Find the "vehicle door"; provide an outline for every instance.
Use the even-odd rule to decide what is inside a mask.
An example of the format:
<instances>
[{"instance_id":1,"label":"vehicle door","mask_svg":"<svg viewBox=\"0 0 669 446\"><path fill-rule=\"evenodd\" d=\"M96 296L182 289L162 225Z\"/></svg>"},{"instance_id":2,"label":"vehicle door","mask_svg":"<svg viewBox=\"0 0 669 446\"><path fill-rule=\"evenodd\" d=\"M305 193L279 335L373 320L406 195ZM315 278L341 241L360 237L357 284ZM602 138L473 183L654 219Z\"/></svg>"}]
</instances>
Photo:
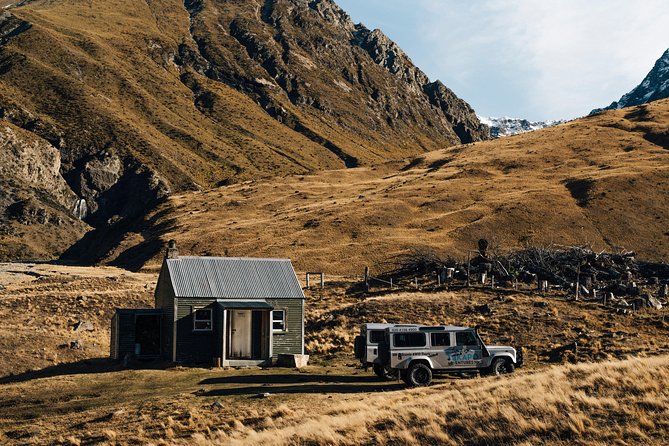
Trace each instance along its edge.
<instances>
[{"instance_id":1,"label":"vehicle door","mask_svg":"<svg viewBox=\"0 0 669 446\"><path fill-rule=\"evenodd\" d=\"M482 345L479 339L476 335L474 331L467 330L454 332L455 344L450 350L448 357L449 368L460 369L467 369L478 368L483 358L483 352Z\"/></svg>"},{"instance_id":2,"label":"vehicle door","mask_svg":"<svg viewBox=\"0 0 669 446\"><path fill-rule=\"evenodd\" d=\"M366 339L367 339L366 352L366 363L373 363L378 356L378 344L383 340L385 335L384 330L369 330Z\"/></svg>"},{"instance_id":3,"label":"vehicle door","mask_svg":"<svg viewBox=\"0 0 669 446\"><path fill-rule=\"evenodd\" d=\"M452 364L450 356L455 353L454 338L452 332L434 332L430 334L431 345L434 352L438 353L433 359L440 368L450 368Z\"/></svg>"}]
</instances>

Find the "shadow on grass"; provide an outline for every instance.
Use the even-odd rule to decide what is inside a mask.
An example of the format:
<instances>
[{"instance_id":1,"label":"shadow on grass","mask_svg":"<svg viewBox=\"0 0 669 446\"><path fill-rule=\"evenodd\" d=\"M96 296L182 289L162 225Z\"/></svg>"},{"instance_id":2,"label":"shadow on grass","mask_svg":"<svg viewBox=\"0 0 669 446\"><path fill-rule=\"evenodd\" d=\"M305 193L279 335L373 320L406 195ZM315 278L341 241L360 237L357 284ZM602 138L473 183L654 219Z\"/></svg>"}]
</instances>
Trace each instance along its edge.
<instances>
[{"instance_id":1,"label":"shadow on grass","mask_svg":"<svg viewBox=\"0 0 669 446\"><path fill-rule=\"evenodd\" d=\"M310 393L320 393L324 394L337 393L343 394L394 391L405 389L406 385L397 381L382 381L373 376L345 375L274 374L260 375L225 376L205 379L199 384L214 385L225 385L225 388L197 392L197 396L215 396L219 397L237 395L256 395L264 393L277 394ZM248 386L234 387L235 384L252 385Z\"/></svg>"},{"instance_id":2,"label":"shadow on grass","mask_svg":"<svg viewBox=\"0 0 669 446\"><path fill-rule=\"evenodd\" d=\"M40 369L18 374L11 374L0 378L0 384L6 384L30 381L36 379L68 375L109 373L127 369L142 369L151 370L164 369L168 368L171 364L164 361L152 360L150 361L134 360L129 363L127 367L123 367L122 363L108 358L93 358L70 363L64 363Z\"/></svg>"}]
</instances>

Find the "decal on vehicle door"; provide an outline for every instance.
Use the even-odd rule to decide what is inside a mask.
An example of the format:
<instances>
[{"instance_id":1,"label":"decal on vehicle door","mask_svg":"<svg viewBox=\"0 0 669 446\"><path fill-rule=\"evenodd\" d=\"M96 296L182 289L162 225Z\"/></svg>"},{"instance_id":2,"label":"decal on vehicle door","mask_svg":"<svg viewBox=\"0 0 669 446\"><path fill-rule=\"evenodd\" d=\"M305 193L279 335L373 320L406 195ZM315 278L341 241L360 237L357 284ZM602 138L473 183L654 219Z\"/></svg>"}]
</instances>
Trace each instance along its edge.
<instances>
[{"instance_id":1,"label":"decal on vehicle door","mask_svg":"<svg viewBox=\"0 0 669 446\"><path fill-rule=\"evenodd\" d=\"M449 354L447 358L449 366L457 365L458 366L476 366L480 363L480 359L481 359L476 351L464 348L459 351Z\"/></svg>"}]
</instances>

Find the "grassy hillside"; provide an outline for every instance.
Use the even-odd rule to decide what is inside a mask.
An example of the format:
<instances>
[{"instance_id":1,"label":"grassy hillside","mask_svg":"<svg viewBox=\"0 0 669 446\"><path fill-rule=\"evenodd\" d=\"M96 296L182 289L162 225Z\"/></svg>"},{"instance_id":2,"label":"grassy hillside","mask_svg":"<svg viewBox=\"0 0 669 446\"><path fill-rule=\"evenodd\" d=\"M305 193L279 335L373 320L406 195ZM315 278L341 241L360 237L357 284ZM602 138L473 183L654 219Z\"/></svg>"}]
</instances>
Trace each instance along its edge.
<instances>
[{"instance_id":1,"label":"grassy hillside","mask_svg":"<svg viewBox=\"0 0 669 446\"><path fill-rule=\"evenodd\" d=\"M397 255L411 249L432 249L444 256L464 256L482 236L504 250L528 244L592 244L596 250L632 249L645 259L667 260L669 251L667 194L669 190L668 145L669 101L665 100L634 108L604 113L528 134L454 147L411 159L368 167L254 181L199 193L176 195L149 218L147 232L130 235L107 259L135 266L150 258L148 265L156 265L163 245L170 239L176 239L183 254L291 257L300 269L360 275L365 264L381 270Z\"/></svg>"}]
</instances>

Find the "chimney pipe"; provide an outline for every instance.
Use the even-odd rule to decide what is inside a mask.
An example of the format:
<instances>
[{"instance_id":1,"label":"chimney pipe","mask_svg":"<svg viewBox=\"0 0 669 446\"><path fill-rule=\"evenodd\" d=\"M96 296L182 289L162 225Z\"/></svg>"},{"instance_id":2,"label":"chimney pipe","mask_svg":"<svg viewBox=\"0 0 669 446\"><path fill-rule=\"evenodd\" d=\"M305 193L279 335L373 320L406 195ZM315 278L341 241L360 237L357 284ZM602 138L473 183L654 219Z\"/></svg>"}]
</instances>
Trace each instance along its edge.
<instances>
[{"instance_id":1,"label":"chimney pipe","mask_svg":"<svg viewBox=\"0 0 669 446\"><path fill-rule=\"evenodd\" d=\"M179 255L175 240L170 240L168 243L168 247L166 253L166 259L174 259L178 258Z\"/></svg>"}]
</instances>

